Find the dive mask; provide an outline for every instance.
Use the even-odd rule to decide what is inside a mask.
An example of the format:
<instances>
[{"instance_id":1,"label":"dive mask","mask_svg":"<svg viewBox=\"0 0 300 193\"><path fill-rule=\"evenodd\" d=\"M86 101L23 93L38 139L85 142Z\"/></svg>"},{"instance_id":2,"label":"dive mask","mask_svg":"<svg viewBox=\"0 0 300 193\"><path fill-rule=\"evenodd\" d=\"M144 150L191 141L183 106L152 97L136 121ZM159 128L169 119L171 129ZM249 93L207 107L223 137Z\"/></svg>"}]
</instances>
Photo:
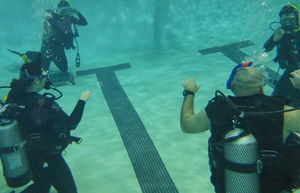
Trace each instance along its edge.
<instances>
[{"instance_id":1,"label":"dive mask","mask_svg":"<svg viewBox=\"0 0 300 193\"><path fill-rule=\"evenodd\" d=\"M291 16L293 17L284 17L280 18L280 22L281 24L283 29L287 31L288 30L293 30L297 29L297 20L296 16Z\"/></svg>"},{"instance_id":2,"label":"dive mask","mask_svg":"<svg viewBox=\"0 0 300 193\"><path fill-rule=\"evenodd\" d=\"M61 7L63 8L59 8L57 11L57 14L61 16L71 16L72 12L72 9L69 7Z\"/></svg>"},{"instance_id":3,"label":"dive mask","mask_svg":"<svg viewBox=\"0 0 300 193\"><path fill-rule=\"evenodd\" d=\"M48 79L49 77L49 73L50 72L46 71L43 70L40 76L33 75L33 76L29 74L27 70L25 68L25 71L21 71L20 74L20 80L32 80L38 78L44 79Z\"/></svg>"}]
</instances>

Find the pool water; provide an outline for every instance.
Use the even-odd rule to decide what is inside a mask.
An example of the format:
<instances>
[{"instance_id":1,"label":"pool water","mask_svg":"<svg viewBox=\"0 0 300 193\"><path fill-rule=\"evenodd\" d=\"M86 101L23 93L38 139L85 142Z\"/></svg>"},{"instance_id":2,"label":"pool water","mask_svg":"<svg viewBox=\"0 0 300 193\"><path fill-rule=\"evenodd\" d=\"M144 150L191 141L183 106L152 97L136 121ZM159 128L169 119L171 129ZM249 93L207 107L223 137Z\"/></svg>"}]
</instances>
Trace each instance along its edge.
<instances>
[{"instance_id":1,"label":"pool water","mask_svg":"<svg viewBox=\"0 0 300 193\"><path fill-rule=\"evenodd\" d=\"M134 0L122 1L113 0L109 1L90 0L86 1L70 0L71 5L80 11L87 18L88 26L78 27L80 35L77 39L80 47L81 65L78 69L75 65L76 50L65 51L69 62L69 70L74 76L75 85L57 87L65 95L58 102L69 115L72 111L82 91L90 90L93 95L85 106L84 115L78 127L72 134L84 138L80 145L72 144L66 150L65 158L72 171L79 192L88 193L135 193L148 192L213 193L214 189L210 182L210 172L208 163L207 144L210 132L192 135L184 134L180 127L180 112L183 99L182 93L183 89L182 81L194 76L201 85L195 99L195 112L200 111L214 95L215 90L221 90L227 95L232 93L224 87L232 69L237 64L220 52L202 55L197 50L220 47L249 40L255 44L239 50L249 56L242 61L254 60L276 71L278 66L271 61L277 55L275 50L266 56L261 52L263 45L273 32L269 27L270 22L279 21L278 14L281 8L289 2L285 0L247 1L232 0L228 1L219 0L203 1L199 0L163 1ZM9 85L12 78L17 78L22 62L21 57L7 52L7 48L24 53L29 50L39 51L42 38L42 24L46 9L56 9L56 0L26 0L17 2L1 0L2 27L0 31L1 43L0 59L3 70L0 77L1 85ZM8 192L12 190L6 186L4 176L0 181L0 192ZM55 65L51 64L50 73L60 73ZM265 94L271 94L273 88L265 86ZM7 95L8 90L0 89L1 96ZM26 187L21 187L15 191L19 192ZM50 192L56 192L53 188Z\"/></svg>"}]
</instances>

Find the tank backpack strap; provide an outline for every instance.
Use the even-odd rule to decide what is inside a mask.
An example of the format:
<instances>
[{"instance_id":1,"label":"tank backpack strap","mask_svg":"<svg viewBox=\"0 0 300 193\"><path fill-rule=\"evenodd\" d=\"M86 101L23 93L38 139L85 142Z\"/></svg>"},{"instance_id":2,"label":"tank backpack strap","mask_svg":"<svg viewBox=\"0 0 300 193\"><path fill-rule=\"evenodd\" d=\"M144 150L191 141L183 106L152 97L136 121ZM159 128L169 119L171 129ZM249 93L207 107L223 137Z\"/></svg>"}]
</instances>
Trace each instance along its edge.
<instances>
[{"instance_id":1,"label":"tank backpack strap","mask_svg":"<svg viewBox=\"0 0 300 193\"><path fill-rule=\"evenodd\" d=\"M224 178L224 170L221 164L223 155L223 147L221 143L214 143L211 137L209 140L209 162L211 174L211 183L214 185L216 193L225 193Z\"/></svg>"},{"instance_id":2,"label":"tank backpack strap","mask_svg":"<svg viewBox=\"0 0 300 193\"><path fill-rule=\"evenodd\" d=\"M257 162L250 164L241 164L232 162L224 158L226 157L222 156L222 161L221 161L223 168L225 168L229 170L241 173L260 173L261 170L263 166L262 167L262 163L260 159L257 160ZM231 143L241 138L251 135L249 131L243 130L241 130L243 131L239 134L235 136L227 138L222 141L223 144L227 143Z\"/></svg>"}]
</instances>

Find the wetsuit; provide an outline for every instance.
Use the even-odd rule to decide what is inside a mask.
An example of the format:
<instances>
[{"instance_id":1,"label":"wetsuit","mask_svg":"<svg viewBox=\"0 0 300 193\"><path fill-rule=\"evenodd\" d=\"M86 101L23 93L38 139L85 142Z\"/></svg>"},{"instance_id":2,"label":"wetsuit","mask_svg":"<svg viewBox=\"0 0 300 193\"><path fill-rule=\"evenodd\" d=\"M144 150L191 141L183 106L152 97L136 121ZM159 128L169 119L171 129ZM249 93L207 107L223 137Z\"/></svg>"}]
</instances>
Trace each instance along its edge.
<instances>
[{"instance_id":1,"label":"wetsuit","mask_svg":"<svg viewBox=\"0 0 300 193\"><path fill-rule=\"evenodd\" d=\"M47 193L50 191L51 185L60 193L76 193L77 189L71 172L61 153L73 139L70 135L70 130L74 130L80 122L83 112L85 104L85 101L79 100L71 115L69 116L64 112L56 102L48 97L39 94L35 92L15 92L13 89L9 94L6 102L25 106L25 108L20 110L17 120L23 136L27 140L26 149L29 161L33 174L33 184L27 187L22 193Z\"/></svg>"},{"instance_id":2,"label":"wetsuit","mask_svg":"<svg viewBox=\"0 0 300 193\"><path fill-rule=\"evenodd\" d=\"M283 142L283 113L279 113L275 114L261 115L249 118L250 122L250 128L251 132L256 139L257 140L259 153L263 150L271 150L278 153L273 156L280 155L278 159L266 157L261 154L260 155L263 162L263 168L260 174L260 192L265 193L279 193L283 190L290 190L293 188L293 184L289 170L287 162L289 161L288 157L282 156L286 149L286 148ZM221 151L223 145L219 142L223 141L224 137L233 127L232 120L227 120L229 121L221 123L211 122L211 136L209 140L209 148L210 166L212 174L211 181L214 186L217 193L225 193L224 175L223 164L223 151ZM241 110L245 112L266 112L283 110L285 102L285 100L278 98L266 96L261 94L243 97L229 97L230 100ZM219 113L226 113L226 110L219 109ZM292 137L298 137L296 136L289 136L288 139ZM297 179L300 174L296 174Z\"/></svg>"},{"instance_id":3,"label":"wetsuit","mask_svg":"<svg viewBox=\"0 0 300 193\"><path fill-rule=\"evenodd\" d=\"M51 10L47 12L49 12L49 16L47 16L44 23L43 36L41 51L43 58L43 66L44 70L48 70L52 60L56 66L63 72L68 72L68 64L64 48L67 49L74 48L73 41L74 35L72 31L72 24L85 26L88 23L81 13L77 13L79 19L72 16L61 17L56 13Z\"/></svg>"},{"instance_id":4,"label":"wetsuit","mask_svg":"<svg viewBox=\"0 0 300 193\"><path fill-rule=\"evenodd\" d=\"M264 45L265 51L270 52L276 45L277 49L277 55L273 62L278 62L282 69L286 69L285 71L277 83L273 92L271 96L281 96L291 100L290 106L300 106L300 90L294 88L289 79L291 77L290 73L300 68L299 66L300 58L300 32L298 32L290 35L284 34L282 38L276 42L273 39L273 34Z\"/></svg>"}]
</instances>

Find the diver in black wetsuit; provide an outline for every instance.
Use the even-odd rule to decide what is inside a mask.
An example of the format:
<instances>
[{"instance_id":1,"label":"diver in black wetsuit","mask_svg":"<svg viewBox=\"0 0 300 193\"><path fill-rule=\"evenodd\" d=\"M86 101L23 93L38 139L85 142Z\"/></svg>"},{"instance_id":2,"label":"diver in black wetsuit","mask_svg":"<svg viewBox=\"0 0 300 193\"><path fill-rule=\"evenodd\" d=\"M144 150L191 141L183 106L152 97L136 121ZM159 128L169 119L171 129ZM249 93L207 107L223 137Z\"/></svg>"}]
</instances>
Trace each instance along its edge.
<instances>
[{"instance_id":1,"label":"diver in black wetsuit","mask_svg":"<svg viewBox=\"0 0 300 193\"><path fill-rule=\"evenodd\" d=\"M78 11L70 6L69 2L65 0L59 0L56 11L48 10L48 15L45 20L44 24L44 28L42 44L41 51L43 58L43 69L48 71L51 61L53 61L55 65L59 68L61 72L68 72L68 64L64 49L75 48L73 44L73 38L79 34L73 34L72 28L72 24L86 26L87 22L83 15ZM74 12L78 17L78 19L73 16Z\"/></svg>"},{"instance_id":2,"label":"diver in black wetsuit","mask_svg":"<svg viewBox=\"0 0 300 193\"><path fill-rule=\"evenodd\" d=\"M20 72L20 77L18 80L14 79L11 83L11 90L8 95L6 102L8 104L16 104L19 106L25 106L19 112L16 118L23 136L28 141L25 146L33 176L32 180L34 183L26 188L22 193L48 193L51 188L51 184L59 193L76 193L77 189L71 171L61 153L73 140L80 139L70 135L70 130L75 130L82 117L85 104L89 99L91 95L90 91L83 91L71 115L69 117L54 100L57 99L53 96L38 94L48 83L46 71L43 71L41 65L41 55L36 61L29 63L23 65Z\"/></svg>"},{"instance_id":3,"label":"diver in black wetsuit","mask_svg":"<svg viewBox=\"0 0 300 193\"><path fill-rule=\"evenodd\" d=\"M279 63L280 69L286 69L276 85L274 90L271 96L281 96L291 100L290 106L300 106L300 90L294 88L289 80L291 72L300 68L300 38L299 11L297 7L292 4L283 7L279 14L280 18L280 22L282 26L276 29L274 33L268 40L264 45L265 52L270 52L276 45L277 49L277 55L274 61Z\"/></svg>"}]
</instances>

